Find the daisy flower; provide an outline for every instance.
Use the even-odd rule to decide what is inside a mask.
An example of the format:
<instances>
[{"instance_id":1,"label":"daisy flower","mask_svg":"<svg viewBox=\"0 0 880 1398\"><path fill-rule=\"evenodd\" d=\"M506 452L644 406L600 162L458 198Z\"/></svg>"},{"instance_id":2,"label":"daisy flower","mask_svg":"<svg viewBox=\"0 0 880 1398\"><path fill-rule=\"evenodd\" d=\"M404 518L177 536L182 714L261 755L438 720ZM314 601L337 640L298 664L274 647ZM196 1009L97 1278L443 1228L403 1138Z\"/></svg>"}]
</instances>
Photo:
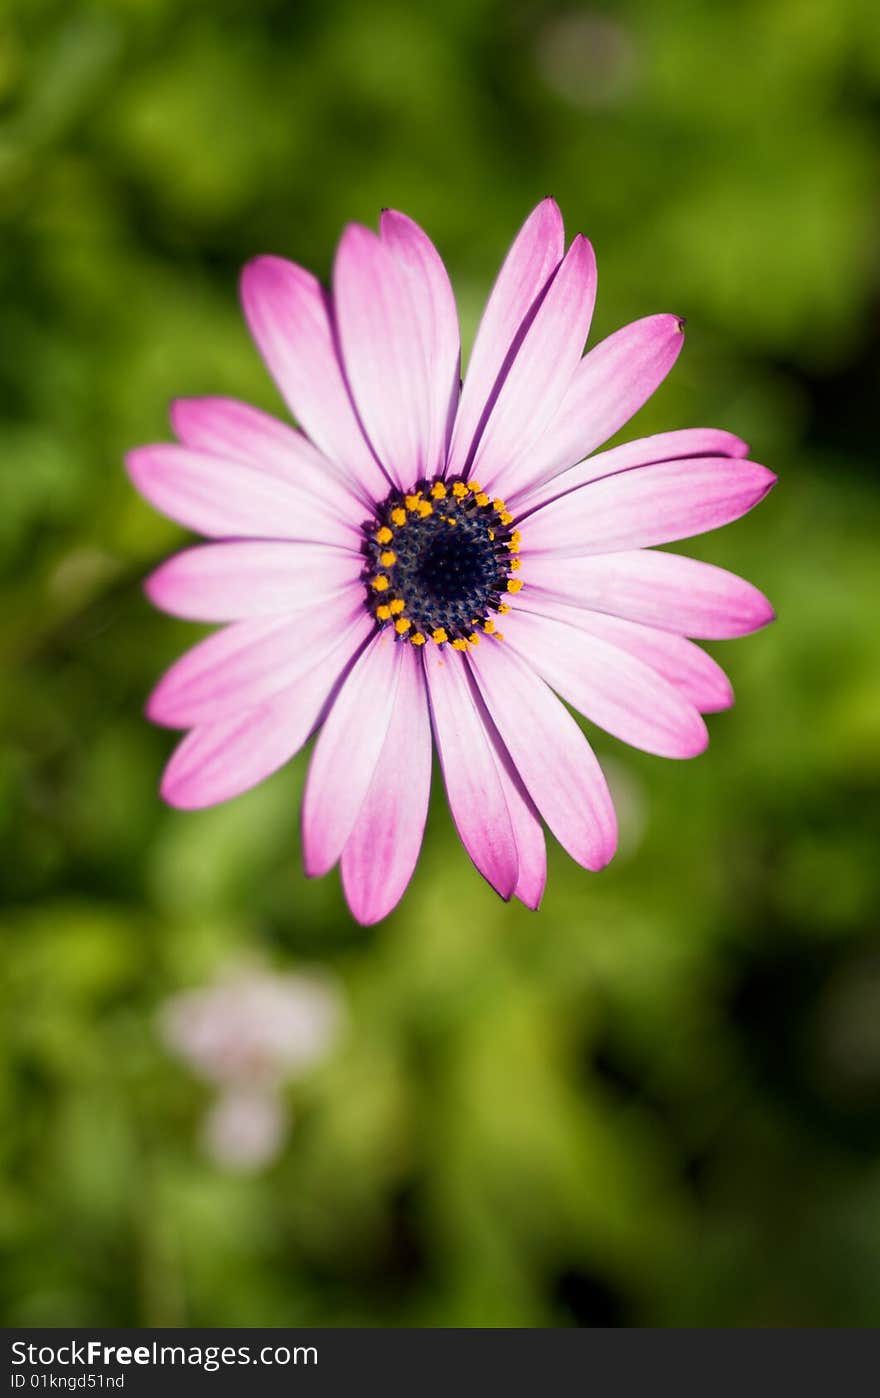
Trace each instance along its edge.
<instances>
[{"instance_id":1,"label":"daisy flower","mask_svg":"<svg viewBox=\"0 0 880 1398\"><path fill-rule=\"evenodd\" d=\"M503 263L480 323L463 384L456 303L443 262L425 233L403 213L385 210L378 233L350 224L339 240L330 293L306 270L275 256L259 256L244 269L241 294L249 328L299 430L238 401L214 397L176 400L170 414L178 443L136 448L126 460L134 485L159 511L216 542L186 549L160 567L145 584L152 602L176 616L225 626L185 654L161 680L148 702L150 719L187 732L169 761L160 790L168 803L188 810L227 800L268 777L317 733L303 798L302 838L307 875L323 875L340 861L344 891L355 918L373 923L394 908L411 878L423 837L431 778L433 734L453 821L472 863L502 897L538 906L546 877L544 824L579 865L598 871L616 851L616 820L606 781L587 739L566 704L621 741L663 757L692 757L708 744L703 714L730 706L732 690L722 670L692 639L740 636L769 622L772 607L752 585L722 569L653 548L727 524L758 504L776 479L730 432L700 428L667 432L597 452L645 402L670 370L683 346L683 320L672 314L651 315L617 331L583 355L597 290L594 250L580 233L566 250L560 209L548 198L528 217Z\"/></svg>"}]
</instances>

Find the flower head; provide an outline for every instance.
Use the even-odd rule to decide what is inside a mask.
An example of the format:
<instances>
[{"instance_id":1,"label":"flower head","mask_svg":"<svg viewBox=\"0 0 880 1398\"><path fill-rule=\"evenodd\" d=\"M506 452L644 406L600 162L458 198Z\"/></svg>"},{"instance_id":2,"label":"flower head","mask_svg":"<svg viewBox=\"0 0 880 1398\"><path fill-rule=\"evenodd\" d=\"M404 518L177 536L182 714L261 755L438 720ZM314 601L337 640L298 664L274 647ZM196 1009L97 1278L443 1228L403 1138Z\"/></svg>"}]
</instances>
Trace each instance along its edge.
<instances>
[{"instance_id":1,"label":"flower head","mask_svg":"<svg viewBox=\"0 0 880 1398\"><path fill-rule=\"evenodd\" d=\"M173 665L149 699L150 718L189 731L168 763L161 790L170 804L191 809L227 800L276 771L318 730L302 807L306 873L323 874L340 860L345 893L356 918L371 923L391 910L409 883L421 845L430 786L432 731L455 825L471 860L499 894L537 906L545 884L544 823L576 861L594 871L609 862L616 845L615 815L601 768L562 699L616 738L670 758L694 756L708 743L703 714L729 706L733 691L720 668L692 639L741 636L773 619L768 601L732 573L654 547L727 524L758 504L776 479L734 435L713 429L673 431L597 452L643 404L673 366L683 344L683 322L674 315L651 315L616 332L583 355L597 287L593 250L581 234L565 249L560 211L550 198L533 210L507 254L483 316L462 385L457 310L443 262L422 229L401 213L384 211L379 234L352 224L339 241L331 295L306 270L276 257L260 257L245 268L241 294L252 335L301 431L235 400L216 398L177 400L171 420L180 444L139 448L126 461L135 485L158 509L217 542L185 550L159 568L146 583L151 600L174 615L226 625Z\"/></svg>"},{"instance_id":2,"label":"flower head","mask_svg":"<svg viewBox=\"0 0 880 1398\"><path fill-rule=\"evenodd\" d=\"M328 1056L340 1029L344 1011L341 994L332 978L322 973L277 975L261 967L226 967L215 984L175 994L161 1008L158 1028L167 1046L197 1075L217 1088L216 1094L203 1119L201 1136L205 1151L218 1165L235 1170L255 1170L271 1163L279 1154L292 1124L292 1115L282 1090L286 1083L301 1076Z\"/></svg>"},{"instance_id":3,"label":"flower head","mask_svg":"<svg viewBox=\"0 0 880 1398\"><path fill-rule=\"evenodd\" d=\"M180 992L163 1005L160 1030L168 1046L204 1079L226 1087L263 1087L276 1084L301 1074L327 1055L339 1028L342 1012L340 995L331 979L323 975L281 975L257 968L227 969L212 986Z\"/></svg>"}]
</instances>

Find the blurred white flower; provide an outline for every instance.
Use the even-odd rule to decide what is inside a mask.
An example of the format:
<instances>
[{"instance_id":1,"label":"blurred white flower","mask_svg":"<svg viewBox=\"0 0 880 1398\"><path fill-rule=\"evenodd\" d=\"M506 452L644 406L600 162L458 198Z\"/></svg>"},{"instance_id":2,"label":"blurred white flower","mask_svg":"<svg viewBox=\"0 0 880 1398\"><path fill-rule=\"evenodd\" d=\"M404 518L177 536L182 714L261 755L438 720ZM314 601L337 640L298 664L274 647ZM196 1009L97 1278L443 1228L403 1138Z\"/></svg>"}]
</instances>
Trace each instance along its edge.
<instances>
[{"instance_id":1,"label":"blurred white flower","mask_svg":"<svg viewBox=\"0 0 880 1398\"><path fill-rule=\"evenodd\" d=\"M291 1122L280 1094L280 1088L328 1055L343 1021L343 1002L337 982L324 973L278 974L258 967L226 967L214 984L175 995L160 1009L159 1026L164 1043L200 1077L218 1086L220 1092L205 1121L202 1134L207 1151L217 1163L234 1168L257 1168L277 1157Z\"/></svg>"},{"instance_id":2,"label":"blurred white flower","mask_svg":"<svg viewBox=\"0 0 880 1398\"><path fill-rule=\"evenodd\" d=\"M291 1114L275 1089L245 1089L237 1087L221 1093L206 1114L202 1128L202 1141L206 1154L218 1165L238 1171L257 1170L272 1163L280 1153L292 1122Z\"/></svg>"},{"instance_id":3,"label":"blurred white flower","mask_svg":"<svg viewBox=\"0 0 880 1398\"><path fill-rule=\"evenodd\" d=\"M536 61L540 74L550 87L573 104L587 108L611 107L623 100L634 87L637 74L637 55L631 35L619 21L605 14L571 10L558 14L547 21L537 40Z\"/></svg>"},{"instance_id":4,"label":"blurred white flower","mask_svg":"<svg viewBox=\"0 0 880 1398\"><path fill-rule=\"evenodd\" d=\"M264 970L226 971L215 985L178 994L165 1004L161 1019L164 1041L200 1076L220 1084L270 1082L291 1078L326 1056L341 1022L341 999L337 985L324 975L275 974Z\"/></svg>"}]
</instances>

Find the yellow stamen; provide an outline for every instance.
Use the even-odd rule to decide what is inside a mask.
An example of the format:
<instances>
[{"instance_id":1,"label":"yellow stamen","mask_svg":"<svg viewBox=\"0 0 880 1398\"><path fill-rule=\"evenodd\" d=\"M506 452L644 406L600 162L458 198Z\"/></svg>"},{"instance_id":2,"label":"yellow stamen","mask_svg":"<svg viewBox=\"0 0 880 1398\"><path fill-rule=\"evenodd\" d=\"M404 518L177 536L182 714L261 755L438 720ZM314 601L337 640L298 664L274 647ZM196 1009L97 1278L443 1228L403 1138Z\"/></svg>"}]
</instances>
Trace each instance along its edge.
<instances>
[{"instance_id":1,"label":"yellow stamen","mask_svg":"<svg viewBox=\"0 0 880 1398\"><path fill-rule=\"evenodd\" d=\"M497 611L501 614L507 614L510 610L509 604L503 602L498 605Z\"/></svg>"},{"instance_id":2,"label":"yellow stamen","mask_svg":"<svg viewBox=\"0 0 880 1398\"><path fill-rule=\"evenodd\" d=\"M399 615L405 610L405 602L399 598L395 598L390 604L390 611L392 615Z\"/></svg>"},{"instance_id":3,"label":"yellow stamen","mask_svg":"<svg viewBox=\"0 0 880 1398\"><path fill-rule=\"evenodd\" d=\"M421 518L425 518L429 516L433 513L433 506L427 501L420 501L417 506L417 512Z\"/></svg>"},{"instance_id":4,"label":"yellow stamen","mask_svg":"<svg viewBox=\"0 0 880 1398\"><path fill-rule=\"evenodd\" d=\"M495 537L495 534L493 530L489 529L487 532L488 537L490 541L494 541Z\"/></svg>"},{"instance_id":5,"label":"yellow stamen","mask_svg":"<svg viewBox=\"0 0 880 1398\"><path fill-rule=\"evenodd\" d=\"M511 593L516 593L520 591L522 587L522 580L516 579L509 579L507 585L507 591Z\"/></svg>"},{"instance_id":6,"label":"yellow stamen","mask_svg":"<svg viewBox=\"0 0 880 1398\"><path fill-rule=\"evenodd\" d=\"M417 632L410 638L411 642L414 646L420 646L425 644L426 638L424 634L420 632Z\"/></svg>"},{"instance_id":7,"label":"yellow stamen","mask_svg":"<svg viewBox=\"0 0 880 1398\"><path fill-rule=\"evenodd\" d=\"M489 503L489 496L484 492L480 492L475 495L475 499L478 506L483 507L487 506Z\"/></svg>"},{"instance_id":8,"label":"yellow stamen","mask_svg":"<svg viewBox=\"0 0 880 1398\"><path fill-rule=\"evenodd\" d=\"M508 511L503 511L499 517L503 525L508 525L513 522L513 515Z\"/></svg>"},{"instance_id":9,"label":"yellow stamen","mask_svg":"<svg viewBox=\"0 0 880 1398\"><path fill-rule=\"evenodd\" d=\"M403 526L406 522L406 512L403 508L397 507L391 511L391 521L397 526Z\"/></svg>"},{"instance_id":10,"label":"yellow stamen","mask_svg":"<svg viewBox=\"0 0 880 1398\"><path fill-rule=\"evenodd\" d=\"M377 532L375 536L376 541L380 544L385 544L390 542L393 537L393 531L386 526L382 526Z\"/></svg>"},{"instance_id":11,"label":"yellow stamen","mask_svg":"<svg viewBox=\"0 0 880 1398\"><path fill-rule=\"evenodd\" d=\"M461 499L468 494L468 486L464 483L459 481L453 485L452 490L453 495L458 499Z\"/></svg>"},{"instance_id":12,"label":"yellow stamen","mask_svg":"<svg viewBox=\"0 0 880 1398\"><path fill-rule=\"evenodd\" d=\"M509 566L512 571L515 571L521 568L522 564L522 560L518 557L514 557L509 561Z\"/></svg>"},{"instance_id":13,"label":"yellow stamen","mask_svg":"<svg viewBox=\"0 0 880 1398\"><path fill-rule=\"evenodd\" d=\"M457 650L463 651L467 649L468 642L462 638L455 638L452 642L452 647Z\"/></svg>"},{"instance_id":14,"label":"yellow stamen","mask_svg":"<svg viewBox=\"0 0 880 1398\"><path fill-rule=\"evenodd\" d=\"M391 568L397 561L397 557L393 550L385 550L380 555L380 563L385 567Z\"/></svg>"},{"instance_id":15,"label":"yellow stamen","mask_svg":"<svg viewBox=\"0 0 880 1398\"><path fill-rule=\"evenodd\" d=\"M412 623L410 619L405 617L400 617L395 623L395 631L401 635L405 635L408 630L410 630Z\"/></svg>"},{"instance_id":16,"label":"yellow stamen","mask_svg":"<svg viewBox=\"0 0 880 1398\"><path fill-rule=\"evenodd\" d=\"M449 640L446 630L443 627L435 629L432 633L432 640L439 645Z\"/></svg>"},{"instance_id":17,"label":"yellow stamen","mask_svg":"<svg viewBox=\"0 0 880 1398\"><path fill-rule=\"evenodd\" d=\"M383 604L376 608L376 616L378 620L385 621L389 620L392 614L390 606Z\"/></svg>"},{"instance_id":18,"label":"yellow stamen","mask_svg":"<svg viewBox=\"0 0 880 1398\"><path fill-rule=\"evenodd\" d=\"M435 499L445 499L447 495L447 490L445 484L440 481L434 483L431 489L431 496Z\"/></svg>"},{"instance_id":19,"label":"yellow stamen","mask_svg":"<svg viewBox=\"0 0 880 1398\"><path fill-rule=\"evenodd\" d=\"M504 637L503 633L496 631L493 636L493 639L499 641L503 641Z\"/></svg>"},{"instance_id":20,"label":"yellow stamen","mask_svg":"<svg viewBox=\"0 0 880 1398\"><path fill-rule=\"evenodd\" d=\"M466 483L469 489L475 493L480 492L482 488L479 483L475 480L472 479Z\"/></svg>"},{"instance_id":21,"label":"yellow stamen","mask_svg":"<svg viewBox=\"0 0 880 1398\"><path fill-rule=\"evenodd\" d=\"M485 633L492 634L495 630L495 624L491 619L487 619L483 625L483 629Z\"/></svg>"},{"instance_id":22,"label":"yellow stamen","mask_svg":"<svg viewBox=\"0 0 880 1398\"><path fill-rule=\"evenodd\" d=\"M372 579L372 587L377 591L381 592L387 589L389 585L389 579L380 573L379 575Z\"/></svg>"},{"instance_id":23,"label":"yellow stamen","mask_svg":"<svg viewBox=\"0 0 880 1398\"><path fill-rule=\"evenodd\" d=\"M480 638L478 634L475 632L468 637L468 641L471 645L475 646L479 644Z\"/></svg>"},{"instance_id":24,"label":"yellow stamen","mask_svg":"<svg viewBox=\"0 0 880 1398\"><path fill-rule=\"evenodd\" d=\"M520 531L513 531L510 537L512 543L520 544L522 536Z\"/></svg>"},{"instance_id":25,"label":"yellow stamen","mask_svg":"<svg viewBox=\"0 0 880 1398\"><path fill-rule=\"evenodd\" d=\"M409 494L404 497L404 503L407 510L413 512L418 511L420 504L420 494Z\"/></svg>"},{"instance_id":26,"label":"yellow stamen","mask_svg":"<svg viewBox=\"0 0 880 1398\"><path fill-rule=\"evenodd\" d=\"M503 499L495 498L492 503L496 512L503 513L506 509L506 505Z\"/></svg>"}]
</instances>

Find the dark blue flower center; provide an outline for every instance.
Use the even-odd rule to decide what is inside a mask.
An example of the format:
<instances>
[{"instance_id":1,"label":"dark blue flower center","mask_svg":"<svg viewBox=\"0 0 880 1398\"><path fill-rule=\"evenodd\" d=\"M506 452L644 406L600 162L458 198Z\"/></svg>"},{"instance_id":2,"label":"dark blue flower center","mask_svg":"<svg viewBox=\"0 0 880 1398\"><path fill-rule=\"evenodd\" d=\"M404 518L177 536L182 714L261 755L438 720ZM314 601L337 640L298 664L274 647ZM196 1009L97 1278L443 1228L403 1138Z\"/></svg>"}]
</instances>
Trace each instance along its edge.
<instances>
[{"instance_id":1,"label":"dark blue flower center","mask_svg":"<svg viewBox=\"0 0 880 1398\"><path fill-rule=\"evenodd\" d=\"M419 646L430 640L439 645L449 643L461 650L476 642L480 632L495 632L493 614L507 611L506 593L519 591L518 568L519 533L512 529L513 519L502 500L490 498L476 483L457 479L418 482L410 493L392 492L364 526L365 588L368 609L380 627L393 626L397 636Z\"/></svg>"}]
</instances>

